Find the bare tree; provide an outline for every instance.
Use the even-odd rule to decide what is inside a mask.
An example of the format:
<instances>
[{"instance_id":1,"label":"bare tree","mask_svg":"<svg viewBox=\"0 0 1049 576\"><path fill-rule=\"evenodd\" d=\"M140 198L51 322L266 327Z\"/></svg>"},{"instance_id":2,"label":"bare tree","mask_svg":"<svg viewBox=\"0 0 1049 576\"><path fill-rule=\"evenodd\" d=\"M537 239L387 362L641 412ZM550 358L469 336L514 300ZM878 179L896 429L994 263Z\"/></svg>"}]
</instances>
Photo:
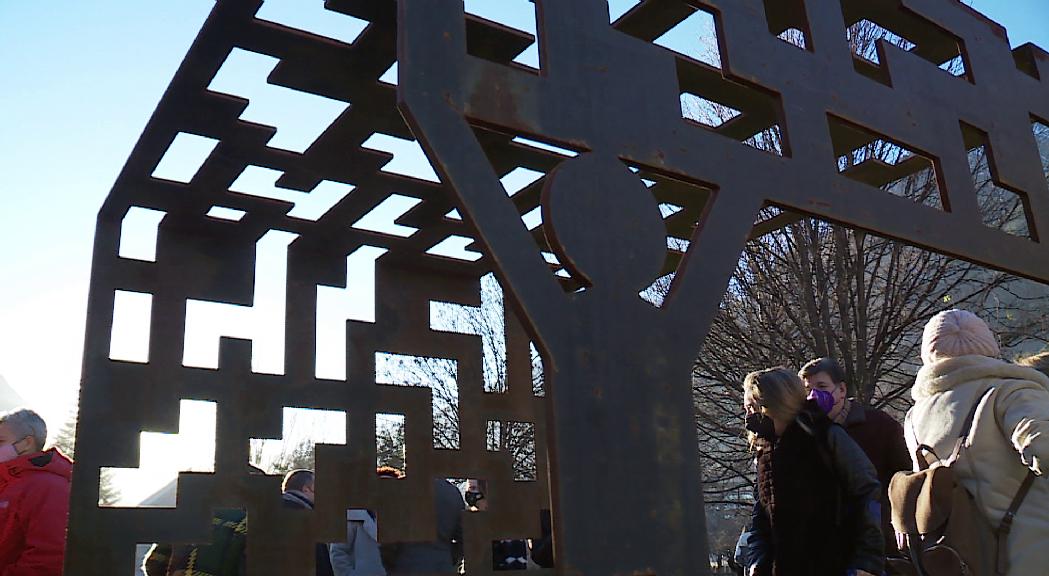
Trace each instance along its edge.
<instances>
[{"instance_id":1,"label":"bare tree","mask_svg":"<svg viewBox=\"0 0 1049 576\"><path fill-rule=\"evenodd\" d=\"M501 393L507 390L505 319L506 312L502 289L493 274L481 278L481 307L435 302L431 308L431 327L435 330L479 336L482 343L482 386L487 393ZM380 382L402 385L429 387L432 393L434 447L454 449L459 447L459 406L458 383L455 362L447 359L404 356L387 356L377 367L377 377ZM534 423L526 422L498 421L489 423L487 430L488 449L510 453L515 479L534 480L536 473L536 451L534 437ZM534 346L531 350L533 394L543 394L542 363ZM380 442L403 442L403 428L399 434L392 428L384 433Z\"/></svg>"},{"instance_id":2,"label":"bare tree","mask_svg":"<svg viewBox=\"0 0 1049 576\"><path fill-rule=\"evenodd\" d=\"M1049 337L1049 291L1045 286L830 223L790 214L770 205L759 215L758 222L780 221L786 224L747 243L694 368L694 396L711 536L720 535L719 522L733 526L736 536L745 511L752 504L753 462L742 433L742 379L748 371L779 365L797 368L814 357L833 356L842 362L855 399L899 415L910 406L909 390L920 363L921 330L929 318L943 309L961 307L973 310L989 321L1006 351L1043 346ZM839 169L846 178L875 164L906 175L880 185L883 190L924 205L943 208L933 164L885 138L876 137L839 158ZM984 224L1021 237L1029 234L1023 198L994 184L987 146L976 146L968 156ZM868 67L877 59L877 41L883 40L907 50L914 45L864 20L851 28L848 36L854 54ZM717 127L740 113L732 108L700 98L683 99L683 116L710 127ZM745 142L774 154L783 154L781 127L773 125ZM1049 174L1049 128L1035 124L1035 130ZM956 58L941 64L947 74L965 74L964 59ZM658 302L669 286L669 277L655 284L649 296ZM804 36L788 30L785 40L804 47ZM712 538L712 550L729 543Z\"/></svg>"}]
</instances>

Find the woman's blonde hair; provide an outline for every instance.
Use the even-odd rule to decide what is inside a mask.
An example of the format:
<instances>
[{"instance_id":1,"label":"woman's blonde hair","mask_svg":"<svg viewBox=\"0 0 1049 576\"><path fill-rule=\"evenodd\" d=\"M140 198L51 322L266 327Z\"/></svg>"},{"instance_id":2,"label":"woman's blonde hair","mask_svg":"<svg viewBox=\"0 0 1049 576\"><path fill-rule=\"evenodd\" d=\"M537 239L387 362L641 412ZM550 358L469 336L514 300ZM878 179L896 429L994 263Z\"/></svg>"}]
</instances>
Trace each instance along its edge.
<instances>
[{"instance_id":1,"label":"woman's blonde hair","mask_svg":"<svg viewBox=\"0 0 1049 576\"><path fill-rule=\"evenodd\" d=\"M804 404L806 396L803 383L796 372L783 367L776 367L749 373L745 378L743 383L744 395L749 394L759 402L763 413L776 420L787 422L793 420L801 410ZM752 449L756 436L750 432L749 438Z\"/></svg>"},{"instance_id":2,"label":"woman's blonde hair","mask_svg":"<svg viewBox=\"0 0 1049 576\"><path fill-rule=\"evenodd\" d=\"M1016 363L1020 365L1032 368L1041 372L1049 377L1049 349L1048 349L1040 353L1017 359Z\"/></svg>"}]
</instances>

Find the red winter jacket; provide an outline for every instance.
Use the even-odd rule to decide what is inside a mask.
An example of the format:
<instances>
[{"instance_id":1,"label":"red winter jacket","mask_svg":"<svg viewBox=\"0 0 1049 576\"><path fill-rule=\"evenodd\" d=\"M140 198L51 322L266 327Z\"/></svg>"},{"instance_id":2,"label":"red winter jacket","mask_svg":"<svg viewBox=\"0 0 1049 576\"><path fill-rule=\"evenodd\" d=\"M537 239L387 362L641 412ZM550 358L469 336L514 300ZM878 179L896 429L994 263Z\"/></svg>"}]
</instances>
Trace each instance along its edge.
<instances>
[{"instance_id":1,"label":"red winter jacket","mask_svg":"<svg viewBox=\"0 0 1049 576\"><path fill-rule=\"evenodd\" d=\"M72 462L57 450L53 449L24 456L0 464L0 576L60 576L62 572L72 469Z\"/></svg>"}]
</instances>

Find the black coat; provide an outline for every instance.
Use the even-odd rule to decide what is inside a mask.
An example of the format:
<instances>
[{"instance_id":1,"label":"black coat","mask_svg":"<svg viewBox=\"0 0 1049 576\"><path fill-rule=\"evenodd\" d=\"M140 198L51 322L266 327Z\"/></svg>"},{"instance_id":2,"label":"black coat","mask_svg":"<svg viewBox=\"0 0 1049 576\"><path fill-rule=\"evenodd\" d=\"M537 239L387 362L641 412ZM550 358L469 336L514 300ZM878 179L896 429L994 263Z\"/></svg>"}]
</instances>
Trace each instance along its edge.
<instances>
[{"instance_id":1,"label":"black coat","mask_svg":"<svg viewBox=\"0 0 1049 576\"><path fill-rule=\"evenodd\" d=\"M758 497L752 537L759 573L780 576L840 576L850 569L861 569L876 574L881 573L883 566L883 543L880 527L880 488L874 468L863 452L841 427L833 424L813 406L808 406L775 442L760 442L758 449Z\"/></svg>"},{"instance_id":2,"label":"black coat","mask_svg":"<svg viewBox=\"0 0 1049 576\"><path fill-rule=\"evenodd\" d=\"M319 542L316 546L316 576L335 576L331 565L328 546ZM288 492L283 495L283 505L285 508L298 509L314 509L312 503L304 497L294 492Z\"/></svg>"}]
</instances>

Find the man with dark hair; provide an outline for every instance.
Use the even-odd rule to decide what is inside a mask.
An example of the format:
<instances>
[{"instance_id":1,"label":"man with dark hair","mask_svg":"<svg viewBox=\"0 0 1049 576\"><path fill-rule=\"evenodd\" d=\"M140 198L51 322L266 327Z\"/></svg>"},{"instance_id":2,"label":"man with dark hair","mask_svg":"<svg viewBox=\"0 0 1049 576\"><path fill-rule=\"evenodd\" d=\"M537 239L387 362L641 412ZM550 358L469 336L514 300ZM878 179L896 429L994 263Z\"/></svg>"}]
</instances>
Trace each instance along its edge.
<instances>
[{"instance_id":1,"label":"man with dark hair","mask_svg":"<svg viewBox=\"0 0 1049 576\"><path fill-rule=\"evenodd\" d=\"M282 483L282 491L285 497L284 500L289 502L289 495L295 497L303 496L308 508L312 508L312 503L315 497L314 488L314 482L315 476L312 471L305 469L298 469L288 472L285 476Z\"/></svg>"},{"instance_id":2,"label":"man with dark hair","mask_svg":"<svg viewBox=\"0 0 1049 576\"><path fill-rule=\"evenodd\" d=\"M284 508L313 510L315 495L314 487L315 481L314 471L299 469L287 473L282 483L283 499ZM316 572L317 576L334 576L327 545L318 542L316 546L315 560Z\"/></svg>"},{"instance_id":3,"label":"man with dark hair","mask_svg":"<svg viewBox=\"0 0 1049 576\"><path fill-rule=\"evenodd\" d=\"M888 500L887 489L892 476L898 471L911 469L911 460L907 447L902 426L889 415L877 409L859 403L848 397L844 371L834 358L824 357L809 362L798 372L808 392L820 391L833 400L824 406L830 419L841 425L857 444L861 447L875 467L881 487L882 529L887 552L896 549L895 535L891 523L891 512Z\"/></svg>"},{"instance_id":4,"label":"man with dark hair","mask_svg":"<svg viewBox=\"0 0 1049 576\"><path fill-rule=\"evenodd\" d=\"M55 448L43 452L47 432L46 425L38 414L30 410L24 409L0 414L0 572L3 576L58 575L62 572L65 545L72 462Z\"/></svg>"}]
</instances>

